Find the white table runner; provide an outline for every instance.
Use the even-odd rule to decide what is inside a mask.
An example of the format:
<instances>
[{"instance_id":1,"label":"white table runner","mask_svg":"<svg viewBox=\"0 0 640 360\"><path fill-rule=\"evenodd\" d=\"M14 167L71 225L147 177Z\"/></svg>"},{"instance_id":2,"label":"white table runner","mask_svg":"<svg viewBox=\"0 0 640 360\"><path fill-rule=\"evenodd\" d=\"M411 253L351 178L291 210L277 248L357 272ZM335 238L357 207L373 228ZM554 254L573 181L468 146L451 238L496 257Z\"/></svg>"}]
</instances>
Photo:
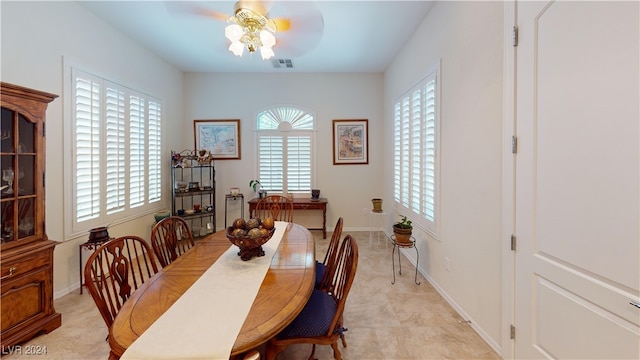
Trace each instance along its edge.
<instances>
[{"instance_id":1,"label":"white table runner","mask_svg":"<svg viewBox=\"0 0 640 360\"><path fill-rule=\"evenodd\" d=\"M242 261L238 255L238 249L234 244L158 319L126 350L121 359L125 360L162 359L223 359L228 360L237 337L262 283L274 255L281 241L288 222L276 222L276 230L273 236L263 247L266 256L254 258L248 261Z\"/></svg>"}]
</instances>

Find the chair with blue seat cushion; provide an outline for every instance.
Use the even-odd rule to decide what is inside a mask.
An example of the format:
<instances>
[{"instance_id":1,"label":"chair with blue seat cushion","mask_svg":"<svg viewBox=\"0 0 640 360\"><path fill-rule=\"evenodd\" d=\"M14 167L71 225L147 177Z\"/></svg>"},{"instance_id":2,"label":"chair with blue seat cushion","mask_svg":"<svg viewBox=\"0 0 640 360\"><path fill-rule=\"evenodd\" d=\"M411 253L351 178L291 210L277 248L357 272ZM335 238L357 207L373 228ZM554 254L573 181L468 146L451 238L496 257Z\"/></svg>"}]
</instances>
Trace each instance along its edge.
<instances>
[{"instance_id":1,"label":"chair with blue seat cushion","mask_svg":"<svg viewBox=\"0 0 640 360\"><path fill-rule=\"evenodd\" d=\"M286 349L291 344L307 343L313 345L310 360L314 355L316 345L331 345L335 360L341 360L341 354L338 348L338 339L342 340L343 346L346 347L343 332L347 330L343 326L343 314L348 294L352 285L356 273L358 258L358 249L356 241L351 235L347 235L340 246L335 258L335 266L327 267L325 275L329 284L326 289L314 289L310 298L304 308L292 322L277 335L268 342L266 352L267 360L275 359L278 354Z\"/></svg>"},{"instance_id":2,"label":"chair with blue seat cushion","mask_svg":"<svg viewBox=\"0 0 640 360\"><path fill-rule=\"evenodd\" d=\"M343 220L341 216L337 222L334 228L332 236L330 240L328 248L324 258L323 262L316 261L316 279L315 288L322 288L321 284L323 279L327 265L333 262L338 249L342 232L343 224Z\"/></svg>"}]
</instances>

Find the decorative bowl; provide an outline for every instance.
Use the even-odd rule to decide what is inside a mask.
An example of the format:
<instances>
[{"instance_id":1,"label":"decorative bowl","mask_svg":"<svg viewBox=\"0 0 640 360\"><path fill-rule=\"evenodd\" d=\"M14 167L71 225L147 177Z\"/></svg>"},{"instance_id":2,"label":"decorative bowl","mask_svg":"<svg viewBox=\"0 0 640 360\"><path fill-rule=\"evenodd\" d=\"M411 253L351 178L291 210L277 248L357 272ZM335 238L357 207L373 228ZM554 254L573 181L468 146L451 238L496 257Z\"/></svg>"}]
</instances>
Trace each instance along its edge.
<instances>
[{"instance_id":1,"label":"decorative bowl","mask_svg":"<svg viewBox=\"0 0 640 360\"><path fill-rule=\"evenodd\" d=\"M156 222L159 222L165 218L169 217L172 214L167 210L162 210L155 213L154 214L154 218Z\"/></svg>"},{"instance_id":2,"label":"decorative bowl","mask_svg":"<svg viewBox=\"0 0 640 360\"><path fill-rule=\"evenodd\" d=\"M196 212L195 211L194 209L187 209L186 211L185 209L185 214L188 215L192 215Z\"/></svg>"},{"instance_id":3,"label":"decorative bowl","mask_svg":"<svg viewBox=\"0 0 640 360\"><path fill-rule=\"evenodd\" d=\"M246 261L256 257L264 256L265 254L264 250L262 249L262 245L266 243L272 237L275 232L275 227L268 231L267 235L264 236L251 238L247 236L233 236L232 233L235 229L232 227L228 227L226 234L231 243L239 247L241 249L238 253L242 261Z\"/></svg>"},{"instance_id":4,"label":"decorative bowl","mask_svg":"<svg viewBox=\"0 0 640 360\"><path fill-rule=\"evenodd\" d=\"M188 182L182 181L176 181L175 187L177 192L187 192L188 190Z\"/></svg>"},{"instance_id":5,"label":"decorative bowl","mask_svg":"<svg viewBox=\"0 0 640 360\"><path fill-rule=\"evenodd\" d=\"M109 239L109 236L108 231L106 226L102 227L100 227L92 229L89 231L89 242L101 242Z\"/></svg>"}]
</instances>

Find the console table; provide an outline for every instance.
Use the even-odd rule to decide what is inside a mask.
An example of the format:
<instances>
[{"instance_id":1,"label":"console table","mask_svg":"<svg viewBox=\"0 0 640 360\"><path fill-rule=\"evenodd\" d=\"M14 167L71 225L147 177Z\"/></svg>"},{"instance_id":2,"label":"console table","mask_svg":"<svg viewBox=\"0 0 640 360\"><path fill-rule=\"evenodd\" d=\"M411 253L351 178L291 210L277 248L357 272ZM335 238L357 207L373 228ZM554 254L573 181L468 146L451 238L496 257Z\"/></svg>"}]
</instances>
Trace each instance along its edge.
<instances>
[{"instance_id":1,"label":"console table","mask_svg":"<svg viewBox=\"0 0 640 360\"><path fill-rule=\"evenodd\" d=\"M303 198L293 198L292 201L294 210L322 210L322 228L307 228L310 230L322 230L323 234L323 239L326 239L326 208L328 202L326 198L320 198L316 201L312 201L311 199ZM249 213L253 214L259 200L259 198L254 198L249 201Z\"/></svg>"}]
</instances>

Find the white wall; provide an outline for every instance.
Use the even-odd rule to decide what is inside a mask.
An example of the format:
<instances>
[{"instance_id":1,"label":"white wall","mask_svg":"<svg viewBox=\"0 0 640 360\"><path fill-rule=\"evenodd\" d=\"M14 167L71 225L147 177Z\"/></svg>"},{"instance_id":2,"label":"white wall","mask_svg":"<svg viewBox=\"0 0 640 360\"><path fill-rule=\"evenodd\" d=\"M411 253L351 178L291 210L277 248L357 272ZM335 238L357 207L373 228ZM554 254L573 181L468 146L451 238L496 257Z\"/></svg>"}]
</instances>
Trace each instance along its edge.
<instances>
[{"instance_id":1,"label":"white wall","mask_svg":"<svg viewBox=\"0 0 640 360\"><path fill-rule=\"evenodd\" d=\"M255 126L255 120L258 112L272 106L283 105L298 106L316 113L317 166L315 187L321 189L321 197L328 198L327 219L327 228L332 230L339 216L344 218L344 231L368 229L369 217L361 213L363 208L372 209L371 198L381 197L383 160L382 104L383 90L383 77L381 73L347 73L295 74L187 73L185 77L185 119L241 119L241 160L216 160L216 185L218 193L216 204L218 211L217 228L224 228L224 194L228 193L230 187L237 186L248 200L256 196L248 186L249 180L257 177ZM369 119L369 165L333 165L332 150L332 119ZM315 216L304 216L305 212L295 212L296 221L308 226L317 227L320 223ZM183 148L193 148L193 132L183 135ZM248 217L248 205L244 209ZM255 57L253 61L263 61ZM239 213L235 209L229 213Z\"/></svg>"},{"instance_id":2,"label":"white wall","mask_svg":"<svg viewBox=\"0 0 640 360\"><path fill-rule=\"evenodd\" d=\"M64 239L64 220L63 203L70 200L72 196L63 192L65 178L63 170L65 158L63 144L65 135L63 127L63 105L65 101L63 85L63 58L134 88L144 90L155 96L164 100L164 111L166 123L166 134L177 134L191 129L181 126L182 102L182 73L104 23L75 2L9 2L3 1L1 5L1 77L3 81L61 95L50 104L47 111L46 168L46 230L50 239L62 242L54 250L54 291L56 297L78 289L79 283L78 245L87 240L89 236L73 239ZM151 214L141 214L141 218L109 228L110 236L119 236L127 234L138 235L148 239L153 218ZM174 142L175 137L166 137L169 146L163 151L169 159L169 148ZM164 188L169 189L168 181Z\"/></svg>"},{"instance_id":3,"label":"white wall","mask_svg":"<svg viewBox=\"0 0 640 360\"><path fill-rule=\"evenodd\" d=\"M411 86L435 64L441 63L440 86L441 90L440 185L440 208L439 235L436 240L419 229L414 229L420 253L420 269L464 316L472 321L472 326L498 351L501 338L501 189L503 18L503 6L501 2L437 2L414 35L403 48L385 74L385 117L384 132L393 132L393 101ZM393 180L392 137L385 137L385 199L392 200ZM450 258L450 271L445 270L444 257ZM405 252L409 256L415 260L415 254Z\"/></svg>"}]
</instances>

